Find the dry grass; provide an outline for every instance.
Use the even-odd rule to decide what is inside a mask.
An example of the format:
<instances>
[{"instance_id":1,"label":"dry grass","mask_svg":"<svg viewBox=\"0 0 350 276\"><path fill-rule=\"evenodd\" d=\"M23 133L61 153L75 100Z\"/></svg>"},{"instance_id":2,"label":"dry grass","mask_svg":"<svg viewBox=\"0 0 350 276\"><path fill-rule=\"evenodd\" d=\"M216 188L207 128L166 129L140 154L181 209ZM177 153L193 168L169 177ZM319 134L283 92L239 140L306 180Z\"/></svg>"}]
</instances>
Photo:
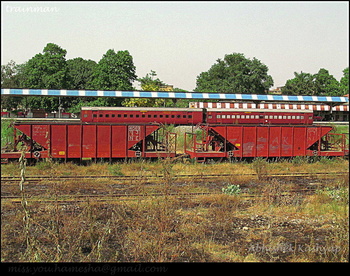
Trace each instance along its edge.
<instances>
[{"instance_id":1,"label":"dry grass","mask_svg":"<svg viewBox=\"0 0 350 276\"><path fill-rule=\"evenodd\" d=\"M348 262L348 220L349 216L348 203L348 177L342 177L310 195L297 193L293 195L286 195L286 190L297 187L292 182L282 185L274 179L259 181L239 175L226 179L224 183L246 186L250 188L239 195L218 194L192 197L169 196L169 192L191 192L197 189L206 190L205 185L199 188L195 185L190 183L179 188L173 185L173 176L179 174L237 173L242 174L255 172L251 164L211 164L213 165L172 163L167 160L161 162L140 162L128 164L93 164L89 166L79 166L71 164L48 164L44 174L53 175L67 174L76 175L93 174L102 175L111 174L134 175L155 175L155 171L164 179L160 184L148 188L141 182L133 183L134 191L141 194L162 193L162 197L141 197L136 200L123 201L116 199L107 203L87 199L82 202L60 204L57 200L64 193L113 193L113 183L108 180L90 181L84 184L78 181L68 181L49 185L42 197L53 199L52 203L29 201L27 208L30 214L29 234L32 245L29 251L23 226L23 211L17 204L6 201L1 203L2 218L1 261L7 262L156 262ZM265 163L267 174L272 172L301 171L324 171L325 161L312 164L278 163ZM335 160L327 170L335 171L348 170L348 161ZM2 166L4 175L17 175L18 169L14 164ZM27 175L35 175L40 173L38 167L27 167ZM260 195L254 198L244 198L245 193ZM126 188L130 188L127 183L118 183Z\"/></svg>"}]
</instances>

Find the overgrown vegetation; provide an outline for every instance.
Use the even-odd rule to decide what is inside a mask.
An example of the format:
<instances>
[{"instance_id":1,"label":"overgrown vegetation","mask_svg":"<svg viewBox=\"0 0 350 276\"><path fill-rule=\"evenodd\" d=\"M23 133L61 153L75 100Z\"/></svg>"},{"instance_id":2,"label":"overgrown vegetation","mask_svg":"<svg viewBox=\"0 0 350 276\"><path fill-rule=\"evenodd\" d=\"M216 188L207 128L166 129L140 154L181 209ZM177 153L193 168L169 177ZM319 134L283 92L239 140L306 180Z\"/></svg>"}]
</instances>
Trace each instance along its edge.
<instances>
[{"instance_id":1,"label":"overgrown vegetation","mask_svg":"<svg viewBox=\"0 0 350 276\"><path fill-rule=\"evenodd\" d=\"M93 164L85 166L52 163L43 170L43 165L26 167L26 175L81 175L136 175L138 182L124 183L117 180L82 181L78 180L42 183L48 186L35 196L49 201L44 202L28 200L26 208L21 210L16 203L8 200L2 201L1 239L1 258L3 262L59 262L273 262L348 262L348 229L348 207L349 181L348 176L342 176L331 182L326 182L314 193L289 193L288 190L301 188L295 182L264 178L259 180L256 176L245 176L255 172L252 163L193 164L173 163L168 160L156 162L139 161L127 164ZM326 164L320 161L303 164L289 162L263 163L269 174L287 172L323 172L326 167L328 171L348 171L348 161L335 159ZM101 202L93 198L75 201L73 196L81 193L114 195L116 186L143 195L137 199L128 200L121 198ZM203 174L216 174L234 171L235 175L216 183L195 184ZM176 174L197 174L199 178L183 185L175 185L174 178ZM21 175L17 164L2 165L2 175ZM215 194L192 197L181 197L180 192L208 191L209 187ZM149 186L143 177L159 175L160 182ZM71 193L72 202L60 202L61 197ZM37 189L25 183L24 192ZM27 224L23 224L24 211L29 213ZM18 191L18 184L14 184L13 192ZM151 196L154 192L161 193L158 197ZM10 188L6 187L1 192L6 192ZM256 197L246 197L247 193Z\"/></svg>"},{"instance_id":2,"label":"overgrown vegetation","mask_svg":"<svg viewBox=\"0 0 350 276\"><path fill-rule=\"evenodd\" d=\"M1 120L1 146L2 148L6 146L7 144L15 142L13 140L13 129L11 126L13 122L12 120L5 120L7 121Z\"/></svg>"}]
</instances>

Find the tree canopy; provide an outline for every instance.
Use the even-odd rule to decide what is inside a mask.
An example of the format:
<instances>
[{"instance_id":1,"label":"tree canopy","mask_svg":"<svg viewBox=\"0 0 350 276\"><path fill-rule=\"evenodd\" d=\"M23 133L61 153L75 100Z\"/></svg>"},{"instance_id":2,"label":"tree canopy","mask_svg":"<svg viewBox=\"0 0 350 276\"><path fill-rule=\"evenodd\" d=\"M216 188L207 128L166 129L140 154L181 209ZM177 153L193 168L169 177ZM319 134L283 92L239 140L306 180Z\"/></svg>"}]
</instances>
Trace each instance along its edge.
<instances>
[{"instance_id":1,"label":"tree canopy","mask_svg":"<svg viewBox=\"0 0 350 276\"><path fill-rule=\"evenodd\" d=\"M119 51L116 53L112 48L105 53L102 58L97 65L94 71L93 76L92 86L94 89L105 90L133 90L132 83L137 77L135 73L136 67L134 66L132 57L127 50L123 51Z\"/></svg>"},{"instance_id":2,"label":"tree canopy","mask_svg":"<svg viewBox=\"0 0 350 276\"><path fill-rule=\"evenodd\" d=\"M312 74L303 72L300 73L294 72L294 78L287 80L285 85L282 89L282 94L289 95L308 95L331 96L341 96L347 93L348 89L348 81L345 80L348 79L348 75L346 76L346 72L348 72L348 68L344 69L344 76L339 83L334 77L334 76L329 74L328 70L321 68L316 74Z\"/></svg>"},{"instance_id":3,"label":"tree canopy","mask_svg":"<svg viewBox=\"0 0 350 276\"><path fill-rule=\"evenodd\" d=\"M340 81L341 89L343 95L348 94L349 94L349 67L348 67L343 70L343 76Z\"/></svg>"},{"instance_id":4,"label":"tree canopy","mask_svg":"<svg viewBox=\"0 0 350 276\"><path fill-rule=\"evenodd\" d=\"M1 88L64 89L120 90L124 91L135 90L133 83L138 80L143 91L163 91L166 84L158 78L156 72L152 70L142 78L137 78L132 56L127 50L117 52L112 49L107 50L99 61L87 60L79 57L68 60L66 58L67 51L54 43L47 43L42 52L37 54L21 65L11 60L7 65L1 65ZM268 67L255 57L251 59L247 58L241 53L226 54L223 59L218 59L208 70L201 73L197 76L195 92L207 92L253 94L265 94L273 85L273 79L268 73ZM78 97L18 97L6 96L1 98L2 108L10 109L19 107L37 109L45 109L49 111L57 111L60 106L70 112L79 112L81 106L179 106L183 107L188 106L189 100L140 99L136 98L124 99L120 98ZM294 72L294 78L287 80L285 85L282 89L282 94L293 95L310 95L341 96L349 93L349 67L343 69L343 77L338 81L325 68L321 68L316 74L301 72ZM186 91L175 87L172 91Z\"/></svg>"},{"instance_id":5,"label":"tree canopy","mask_svg":"<svg viewBox=\"0 0 350 276\"><path fill-rule=\"evenodd\" d=\"M132 84L137 78L135 73L136 69L133 63L133 59L128 51L118 51L117 53L111 49L106 52L98 63L91 60L86 60L80 57L69 60L66 60L66 50L57 45L49 42L44 48L42 53L37 54L26 62L24 64L18 65L13 61L1 66L1 84L2 88L21 88L54 89L85 89L108 90L134 90ZM120 105L123 99L103 98L77 98L63 97L59 99L58 97L28 97L24 100L21 99L23 108L29 106L34 109L44 109L48 111L58 110L59 105L64 108L72 112L77 111L83 105L111 106ZM10 97L6 96L6 99L2 99L2 106L9 109L18 105L18 96L17 101L9 100Z\"/></svg>"},{"instance_id":6,"label":"tree canopy","mask_svg":"<svg viewBox=\"0 0 350 276\"><path fill-rule=\"evenodd\" d=\"M240 53L226 54L223 60L219 59L217 61L209 70L200 74L197 78L197 85L195 91L202 92L236 93L247 94L265 94L273 84L273 79L268 73L268 67L259 60L255 58L251 59L246 58L243 54Z\"/></svg>"}]
</instances>

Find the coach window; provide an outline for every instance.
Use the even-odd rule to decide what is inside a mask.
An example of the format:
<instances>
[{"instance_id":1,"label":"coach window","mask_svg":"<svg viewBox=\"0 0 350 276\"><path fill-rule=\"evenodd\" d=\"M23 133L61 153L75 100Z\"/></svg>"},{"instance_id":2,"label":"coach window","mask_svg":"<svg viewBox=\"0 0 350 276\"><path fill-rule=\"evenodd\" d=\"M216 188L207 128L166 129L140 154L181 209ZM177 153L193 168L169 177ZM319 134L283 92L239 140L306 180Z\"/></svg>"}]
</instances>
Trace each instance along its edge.
<instances>
[{"instance_id":1,"label":"coach window","mask_svg":"<svg viewBox=\"0 0 350 276\"><path fill-rule=\"evenodd\" d=\"M139 118L139 114L136 114L135 117L138 118Z\"/></svg>"},{"instance_id":2,"label":"coach window","mask_svg":"<svg viewBox=\"0 0 350 276\"><path fill-rule=\"evenodd\" d=\"M148 117L149 118L153 117L149 114Z\"/></svg>"},{"instance_id":3,"label":"coach window","mask_svg":"<svg viewBox=\"0 0 350 276\"><path fill-rule=\"evenodd\" d=\"M278 119L282 119L282 116L280 115L279 114Z\"/></svg>"},{"instance_id":4,"label":"coach window","mask_svg":"<svg viewBox=\"0 0 350 276\"><path fill-rule=\"evenodd\" d=\"M142 118L145 118L146 117L145 114L142 114Z\"/></svg>"},{"instance_id":5,"label":"coach window","mask_svg":"<svg viewBox=\"0 0 350 276\"><path fill-rule=\"evenodd\" d=\"M289 121L291 118L291 116L288 116Z\"/></svg>"},{"instance_id":6,"label":"coach window","mask_svg":"<svg viewBox=\"0 0 350 276\"><path fill-rule=\"evenodd\" d=\"M157 115L152 116L155 118L157 118Z\"/></svg>"},{"instance_id":7,"label":"coach window","mask_svg":"<svg viewBox=\"0 0 350 276\"><path fill-rule=\"evenodd\" d=\"M118 119L119 118L122 117L121 114L117 114Z\"/></svg>"},{"instance_id":8,"label":"coach window","mask_svg":"<svg viewBox=\"0 0 350 276\"><path fill-rule=\"evenodd\" d=\"M258 115L256 115L255 118L256 119L262 118L262 116Z\"/></svg>"},{"instance_id":9,"label":"coach window","mask_svg":"<svg viewBox=\"0 0 350 276\"><path fill-rule=\"evenodd\" d=\"M163 118L163 115L158 116L161 118Z\"/></svg>"},{"instance_id":10,"label":"coach window","mask_svg":"<svg viewBox=\"0 0 350 276\"><path fill-rule=\"evenodd\" d=\"M264 116L265 119L269 119L269 116L267 115Z\"/></svg>"},{"instance_id":11,"label":"coach window","mask_svg":"<svg viewBox=\"0 0 350 276\"><path fill-rule=\"evenodd\" d=\"M302 121L304 118L304 116L301 116Z\"/></svg>"},{"instance_id":12,"label":"coach window","mask_svg":"<svg viewBox=\"0 0 350 276\"><path fill-rule=\"evenodd\" d=\"M232 115L232 119L235 119L236 117L236 115Z\"/></svg>"},{"instance_id":13,"label":"coach window","mask_svg":"<svg viewBox=\"0 0 350 276\"><path fill-rule=\"evenodd\" d=\"M96 118L97 116L97 114L93 114L93 118Z\"/></svg>"},{"instance_id":14,"label":"coach window","mask_svg":"<svg viewBox=\"0 0 350 276\"><path fill-rule=\"evenodd\" d=\"M277 119L278 116L276 115L275 114L274 119Z\"/></svg>"},{"instance_id":15,"label":"coach window","mask_svg":"<svg viewBox=\"0 0 350 276\"><path fill-rule=\"evenodd\" d=\"M212 115L210 115L209 114L208 119L212 119Z\"/></svg>"},{"instance_id":16,"label":"coach window","mask_svg":"<svg viewBox=\"0 0 350 276\"><path fill-rule=\"evenodd\" d=\"M133 118L133 114L129 114L131 115L128 117Z\"/></svg>"},{"instance_id":17,"label":"coach window","mask_svg":"<svg viewBox=\"0 0 350 276\"><path fill-rule=\"evenodd\" d=\"M181 115L177 115L177 118L181 118Z\"/></svg>"},{"instance_id":18,"label":"coach window","mask_svg":"<svg viewBox=\"0 0 350 276\"><path fill-rule=\"evenodd\" d=\"M222 115L222 119L226 119L226 115Z\"/></svg>"},{"instance_id":19,"label":"coach window","mask_svg":"<svg viewBox=\"0 0 350 276\"><path fill-rule=\"evenodd\" d=\"M99 117L103 117L103 114L99 114Z\"/></svg>"},{"instance_id":20,"label":"coach window","mask_svg":"<svg viewBox=\"0 0 350 276\"><path fill-rule=\"evenodd\" d=\"M191 119L192 119L192 115L188 115L188 118Z\"/></svg>"},{"instance_id":21,"label":"coach window","mask_svg":"<svg viewBox=\"0 0 350 276\"><path fill-rule=\"evenodd\" d=\"M263 119L265 117L262 115L258 115L259 117L257 118Z\"/></svg>"},{"instance_id":22,"label":"coach window","mask_svg":"<svg viewBox=\"0 0 350 276\"><path fill-rule=\"evenodd\" d=\"M165 115L166 118L169 118L169 115Z\"/></svg>"},{"instance_id":23,"label":"coach window","mask_svg":"<svg viewBox=\"0 0 350 276\"><path fill-rule=\"evenodd\" d=\"M227 119L230 119L231 117L231 115L227 115Z\"/></svg>"},{"instance_id":24,"label":"coach window","mask_svg":"<svg viewBox=\"0 0 350 276\"><path fill-rule=\"evenodd\" d=\"M127 116L127 114L124 114L123 117L126 118Z\"/></svg>"},{"instance_id":25,"label":"coach window","mask_svg":"<svg viewBox=\"0 0 350 276\"><path fill-rule=\"evenodd\" d=\"M109 118L109 114L106 114L105 117L108 118Z\"/></svg>"},{"instance_id":26,"label":"coach window","mask_svg":"<svg viewBox=\"0 0 350 276\"><path fill-rule=\"evenodd\" d=\"M115 116L115 114L113 114L110 116L114 118Z\"/></svg>"},{"instance_id":27,"label":"coach window","mask_svg":"<svg viewBox=\"0 0 350 276\"><path fill-rule=\"evenodd\" d=\"M171 115L171 118L175 118L175 115Z\"/></svg>"},{"instance_id":28,"label":"coach window","mask_svg":"<svg viewBox=\"0 0 350 276\"><path fill-rule=\"evenodd\" d=\"M268 117L271 119L273 119L273 116L271 115Z\"/></svg>"},{"instance_id":29,"label":"coach window","mask_svg":"<svg viewBox=\"0 0 350 276\"><path fill-rule=\"evenodd\" d=\"M240 115L237 115L237 119L240 119Z\"/></svg>"},{"instance_id":30,"label":"coach window","mask_svg":"<svg viewBox=\"0 0 350 276\"><path fill-rule=\"evenodd\" d=\"M185 115L183 115L183 118L187 118L187 116Z\"/></svg>"},{"instance_id":31,"label":"coach window","mask_svg":"<svg viewBox=\"0 0 350 276\"><path fill-rule=\"evenodd\" d=\"M287 119L287 116L283 116L283 119Z\"/></svg>"},{"instance_id":32,"label":"coach window","mask_svg":"<svg viewBox=\"0 0 350 276\"><path fill-rule=\"evenodd\" d=\"M292 116L292 119L295 119L295 116Z\"/></svg>"},{"instance_id":33,"label":"coach window","mask_svg":"<svg viewBox=\"0 0 350 276\"><path fill-rule=\"evenodd\" d=\"M295 116L297 117L295 118L300 120L300 116Z\"/></svg>"},{"instance_id":34,"label":"coach window","mask_svg":"<svg viewBox=\"0 0 350 276\"><path fill-rule=\"evenodd\" d=\"M245 119L245 115L241 115L241 118L244 119Z\"/></svg>"},{"instance_id":35,"label":"coach window","mask_svg":"<svg viewBox=\"0 0 350 276\"><path fill-rule=\"evenodd\" d=\"M221 115L216 115L216 118L220 119L221 117Z\"/></svg>"}]
</instances>

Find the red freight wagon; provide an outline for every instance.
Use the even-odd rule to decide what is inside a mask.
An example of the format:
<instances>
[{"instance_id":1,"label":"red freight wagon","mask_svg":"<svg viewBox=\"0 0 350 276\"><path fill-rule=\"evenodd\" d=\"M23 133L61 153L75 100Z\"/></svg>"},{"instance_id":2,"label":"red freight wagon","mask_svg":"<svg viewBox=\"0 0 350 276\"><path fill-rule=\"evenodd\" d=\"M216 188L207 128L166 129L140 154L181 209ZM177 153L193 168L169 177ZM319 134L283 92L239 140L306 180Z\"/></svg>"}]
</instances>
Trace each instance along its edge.
<instances>
[{"instance_id":1,"label":"red freight wagon","mask_svg":"<svg viewBox=\"0 0 350 276\"><path fill-rule=\"evenodd\" d=\"M9 118L10 117L10 113L8 112L6 112L2 111L1 113L1 117Z\"/></svg>"},{"instance_id":2,"label":"red freight wagon","mask_svg":"<svg viewBox=\"0 0 350 276\"><path fill-rule=\"evenodd\" d=\"M65 122L54 120L50 123L49 119L44 119L48 122L29 122L17 123L15 126L15 132L21 131L22 135L16 135L15 146L21 142L27 146L26 155L27 158L57 158L65 160L70 159L93 159L95 160L103 158L110 159L142 157L157 158L174 157L176 150L176 134L166 132L160 125L130 124L85 124ZM1 159L16 159L20 157L20 152L6 152L1 154Z\"/></svg>"},{"instance_id":3,"label":"red freight wagon","mask_svg":"<svg viewBox=\"0 0 350 276\"><path fill-rule=\"evenodd\" d=\"M127 123L137 123L135 124L154 123L170 124L181 125L186 125L191 124L195 125L202 122L203 118L202 109L184 108L144 108L140 107L138 108L116 107L82 107L81 114L81 118L82 122L100 122Z\"/></svg>"},{"instance_id":4,"label":"red freight wagon","mask_svg":"<svg viewBox=\"0 0 350 276\"><path fill-rule=\"evenodd\" d=\"M224 126L209 126L203 129L202 139L198 140L196 134L190 133L185 133L185 145L190 145L185 148L185 153L189 154L191 158L204 161L208 158L225 158L236 157L240 158L253 157L279 157L312 156L343 156L347 154L345 147L345 135L339 134L331 134L332 127L326 126L243 126L222 125ZM335 139L338 142L334 143Z\"/></svg>"},{"instance_id":5,"label":"red freight wagon","mask_svg":"<svg viewBox=\"0 0 350 276\"><path fill-rule=\"evenodd\" d=\"M207 109L206 118L206 122L209 124L257 124L255 125L263 124L286 125L313 125L313 112L309 110L268 110L246 109L235 109L213 108L211 109Z\"/></svg>"}]
</instances>

